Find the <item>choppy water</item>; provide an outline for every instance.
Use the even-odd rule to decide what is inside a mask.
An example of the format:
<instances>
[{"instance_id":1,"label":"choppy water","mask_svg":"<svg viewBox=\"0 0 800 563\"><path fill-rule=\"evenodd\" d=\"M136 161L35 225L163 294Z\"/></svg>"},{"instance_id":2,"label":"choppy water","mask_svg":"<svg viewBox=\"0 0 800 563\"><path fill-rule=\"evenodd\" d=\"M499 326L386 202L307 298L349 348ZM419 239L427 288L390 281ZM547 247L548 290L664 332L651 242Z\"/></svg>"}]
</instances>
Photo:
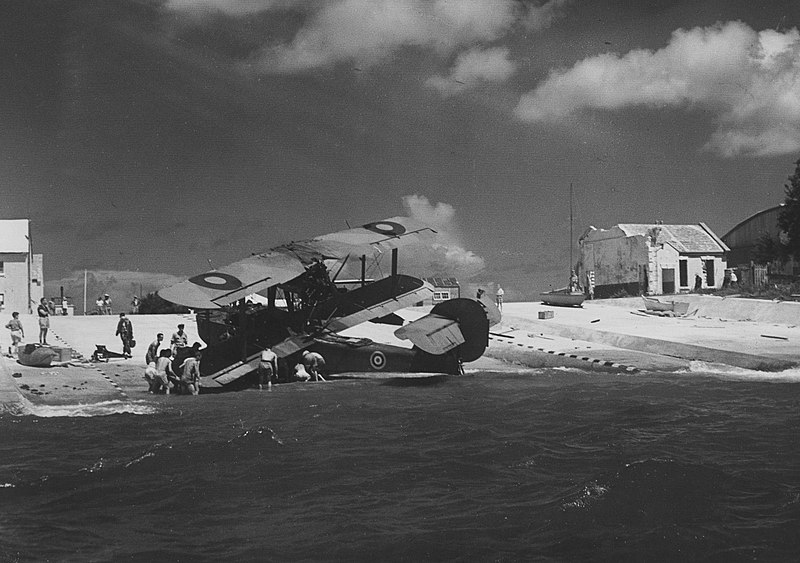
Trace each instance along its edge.
<instances>
[{"instance_id":1,"label":"choppy water","mask_svg":"<svg viewBox=\"0 0 800 563\"><path fill-rule=\"evenodd\" d=\"M615 375L551 369L505 374L476 373L430 385L405 385L356 382L278 386L272 390L196 397L158 397L155 402L124 406L112 403L90 408L41 408L29 416L0 415L0 556L5 561L310 560L366 561L699 560L795 560L800 552L800 371L770 376L698 366L696 373Z\"/></svg>"}]
</instances>

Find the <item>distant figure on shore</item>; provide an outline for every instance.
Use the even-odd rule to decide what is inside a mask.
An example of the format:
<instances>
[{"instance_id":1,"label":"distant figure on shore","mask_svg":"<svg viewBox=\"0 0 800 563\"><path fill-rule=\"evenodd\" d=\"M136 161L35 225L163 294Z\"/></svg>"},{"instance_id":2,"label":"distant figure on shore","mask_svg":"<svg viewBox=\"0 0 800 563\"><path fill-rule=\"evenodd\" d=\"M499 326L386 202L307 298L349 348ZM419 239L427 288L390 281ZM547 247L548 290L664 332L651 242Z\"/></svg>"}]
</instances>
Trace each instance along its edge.
<instances>
[{"instance_id":1,"label":"distant figure on shore","mask_svg":"<svg viewBox=\"0 0 800 563\"><path fill-rule=\"evenodd\" d=\"M263 385L266 383L268 387L271 387L272 383L276 380L278 371L277 366L277 356L270 348L266 348L262 351L258 369L259 384L259 389L263 389Z\"/></svg>"},{"instance_id":2,"label":"distant figure on shore","mask_svg":"<svg viewBox=\"0 0 800 563\"><path fill-rule=\"evenodd\" d=\"M105 294L102 299L103 303L103 314L108 315L113 315L112 306L112 301L109 295Z\"/></svg>"},{"instance_id":3,"label":"distant figure on shore","mask_svg":"<svg viewBox=\"0 0 800 563\"><path fill-rule=\"evenodd\" d=\"M19 312L12 312L12 319L4 326L10 330L11 338L11 344L9 347L9 356L13 356L13 355L17 348L22 342L24 338L24 329L20 320L19 320Z\"/></svg>"},{"instance_id":4,"label":"distant figure on shore","mask_svg":"<svg viewBox=\"0 0 800 563\"><path fill-rule=\"evenodd\" d=\"M587 271L587 283L588 297L590 300L594 299L595 277L595 271Z\"/></svg>"},{"instance_id":5,"label":"distant figure on shore","mask_svg":"<svg viewBox=\"0 0 800 563\"><path fill-rule=\"evenodd\" d=\"M178 330L172 334L171 339L171 344L172 354L175 355L178 349L186 347L188 344L188 334L184 331L185 325L183 324L178 324L177 327Z\"/></svg>"},{"instance_id":6,"label":"distant figure on shore","mask_svg":"<svg viewBox=\"0 0 800 563\"><path fill-rule=\"evenodd\" d=\"M199 395L200 369L200 363L202 355L200 350L196 349L193 355L186 358L180 367L181 371L180 384L181 382L181 393L195 395Z\"/></svg>"},{"instance_id":7,"label":"distant figure on shore","mask_svg":"<svg viewBox=\"0 0 800 563\"><path fill-rule=\"evenodd\" d=\"M580 291L579 280L577 275L575 271L571 269L570 273L569 290L571 292L576 292Z\"/></svg>"},{"instance_id":8,"label":"distant figure on shore","mask_svg":"<svg viewBox=\"0 0 800 563\"><path fill-rule=\"evenodd\" d=\"M55 308L55 304L53 300L49 299L47 302L47 307L50 315L55 315L56 311Z\"/></svg>"},{"instance_id":9,"label":"distant figure on shore","mask_svg":"<svg viewBox=\"0 0 800 563\"><path fill-rule=\"evenodd\" d=\"M38 321L40 329L39 334L39 343L42 344L47 345L47 335L50 324L49 317L50 313L45 299L43 296L37 308Z\"/></svg>"},{"instance_id":10,"label":"distant figure on shore","mask_svg":"<svg viewBox=\"0 0 800 563\"><path fill-rule=\"evenodd\" d=\"M694 291L698 292L701 291L702 287L702 277L698 274L696 274L695 278Z\"/></svg>"},{"instance_id":11,"label":"distant figure on shore","mask_svg":"<svg viewBox=\"0 0 800 563\"><path fill-rule=\"evenodd\" d=\"M126 359L131 357L131 344L133 340L133 329L131 321L126 317L125 313L119 313L120 318L117 327L116 334L121 338L123 349L123 355Z\"/></svg>"},{"instance_id":12,"label":"distant figure on shore","mask_svg":"<svg viewBox=\"0 0 800 563\"><path fill-rule=\"evenodd\" d=\"M733 287L738 287L738 278L736 274L735 270L731 270L730 277L730 286Z\"/></svg>"},{"instance_id":13,"label":"distant figure on shore","mask_svg":"<svg viewBox=\"0 0 800 563\"><path fill-rule=\"evenodd\" d=\"M134 314L138 314L141 301L137 295L134 295L132 299L131 306L131 313Z\"/></svg>"},{"instance_id":14,"label":"distant figure on shore","mask_svg":"<svg viewBox=\"0 0 800 563\"><path fill-rule=\"evenodd\" d=\"M498 308L498 309L502 311L503 307L503 303L504 291L501 286L498 285L498 288L496 292L496 304Z\"/></svg>"},{"instance_id":15,"label":"distant figure on shore","mask_svg":"<svg viewBox=\"0 0 800 563\"><path fill-rule=\"evenodd\" d=\"M314 381L324 380L321 373L324 369L326 364L322 355L316 352L305 350L303 354L302 362L305 368L305 370Z\"/></svg>"},{"instance_id":16,"label":"distant figure on shore","mask_svg":"<svg viewBox=\"0 0 800 563\"><path fill-rule=\"evenodd\" d=\"M480 300L483 296L485 293L485 291L481 288L480 287L477 291L476 298L478 300Z\"/></svg>"},{"instance_id":17,"label":"distant figure on shore","mask_svg":"<svg viewBox=\"0 0 800 563\"><path fill-rule=\"evenodd\" d=\"M158 333L155 340L149 345L146 354L146 363L156 362L159 355L159 348L164 337L164 333Z\"/></svg>"},{"instance_id":18,"label":"distant figure on shore","mask_svg":"<svg viewBox=\"0 0 800 563\"><path fill-rule=\"evenodd\" d=\"M68 312L68 302L67 298L63 298L61 304L61 310L62 308L61 315L66 316Z\"/></svg>"},{"instance_id":19,"label":"distant figure on shore","mask_svg":"<svg viewBox=\"0 0 800 563\"><path fill-rule=\"evenodd\" d=\"M104 313L104 304L103 297L99 295L96 301L96 314L101 315L105 314Z\"/></svg>"}]
</instances>

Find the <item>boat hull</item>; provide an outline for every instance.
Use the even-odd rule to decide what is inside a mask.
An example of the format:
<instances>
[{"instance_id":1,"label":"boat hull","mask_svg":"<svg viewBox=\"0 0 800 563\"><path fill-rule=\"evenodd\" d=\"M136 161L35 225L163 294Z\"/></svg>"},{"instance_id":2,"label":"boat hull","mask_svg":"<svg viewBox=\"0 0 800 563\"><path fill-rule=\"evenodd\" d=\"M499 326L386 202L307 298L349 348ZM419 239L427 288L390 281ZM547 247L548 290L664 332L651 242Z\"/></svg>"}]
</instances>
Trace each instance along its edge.
<instances>
[{"instance_id":1,"label":"boat hull","mask_svg":"<svg viewBox=\"0 0 800 563\"><path fill-rule=\"evenodd\" d=\"M684 315L688 312L689 304L688 302L677 302L673 301L663 302L657 299L642 296L645 306L648 311L659 312L671 312L677 315Z\"/></svg>"},{"instance_id":2,"label":"boat hull","mask_svg":"<svg viewBox=\"0 0 800 563\"><path fill-rule=\"evenodd\" d=\"M572 292L556 290L556 291L546 292L540 293L540 299L543 304L554 306L565 306L580 307L585 299L585 294L581 292Z\"/></svg>"},{"instance_id":3,"label":"boat hull","mask_svg":"<svg viewBox=\"0 0 800 563\"><path fill-rule=\"evenodd\" d=\"M32 367L49 367L54 359L60 354L48 346L33 344L18 347L18 360L21 364Z\"/></svg>"}]
</instances>

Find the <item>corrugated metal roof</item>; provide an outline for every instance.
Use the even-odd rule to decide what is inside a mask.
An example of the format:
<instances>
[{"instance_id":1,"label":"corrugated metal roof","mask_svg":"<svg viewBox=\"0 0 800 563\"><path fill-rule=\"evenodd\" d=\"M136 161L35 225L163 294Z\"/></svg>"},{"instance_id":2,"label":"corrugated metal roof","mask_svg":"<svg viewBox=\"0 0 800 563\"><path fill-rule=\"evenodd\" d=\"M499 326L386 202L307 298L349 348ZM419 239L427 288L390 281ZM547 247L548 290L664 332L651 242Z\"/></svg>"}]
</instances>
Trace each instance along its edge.
<instances>
[{"instance_id":1,"label":"corrugated metal roof","mask_svg":"<svg viewBox=\"0 0 800 563\"><path fill-rule=\"evenodd\" d=\"M423 280L429 283L435 287L459 287L458 279L451 277L446 278L440 277L424 277Z\"/></svg>"},{"instance_id":2,"label":"corrugated metal roof","mask_svg":"<svg viewBox=\"0 0 800 563\"><path fill-rule=\"evenodd\" d=\"M657 243L669 243L682 253L720 253L729 250L720 239L702 224L671 225L663 224L619 224L618 227L628 236L646 236L658 229Z\"/></svg>"},{"instance_id":3,"label":"corrugated metal roof","mask_svg":"<svg viewBox=\"0 0 800 563\"><path fill-rule=\"evenodd\" d=\"M29 231L29 219L16 219L14 220L0 220L0 253L27 253L29 248L27 236Z\"/></svg>"}]
</instances>

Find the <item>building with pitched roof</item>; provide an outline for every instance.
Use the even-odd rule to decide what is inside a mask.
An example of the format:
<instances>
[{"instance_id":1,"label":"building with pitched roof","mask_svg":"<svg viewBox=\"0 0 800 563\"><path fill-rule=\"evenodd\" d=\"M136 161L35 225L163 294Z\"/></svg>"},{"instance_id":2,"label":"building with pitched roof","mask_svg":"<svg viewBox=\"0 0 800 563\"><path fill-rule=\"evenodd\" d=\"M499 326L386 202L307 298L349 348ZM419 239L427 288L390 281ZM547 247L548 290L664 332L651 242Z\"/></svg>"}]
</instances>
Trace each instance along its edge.
<instances>
[{"instance_id":1,"label":"building with pitched roof","mask_svg":"<svg viewBox=\"0 0 800 563\"><path fill-rule=\"evenodd\" d=\"M434 294L431 299L424 301L424 305L434 305L440 302L460 297L460 286L458 280L452 277L424 277L423 280L431 284L434 289Z\"/></svg>"},{"instance_id":2,"label":"building with pitched roof","mask_svg":"<svg viewBox=\"0 0 800 563\"><path fill-rule=\"evenodd\" d=\"M703 289L722 287L726 266L725 254L729 250L725 243L704 223L692 224L655 224L619 224L609 229L589 228L579 239L580 254L578 267L580 280L585 284L587 279L594 275L594 297L608 297L625 292L630 295L648 294L652 295L671 294L689 291L698 287Z\"/></svg>"},{"instance_id":3,"label":"building with pitched roof","mask_svg":"<svg viewBox=\"0 0 800 563\"><path fill-rule=\"evenodd\" d=\"M13 220L0 220L0 310L11 312L15 311L23 313L31 312L44 294L43 271L43 258L41 254L33 254L30 230L30 221L26 219L15 219Z\"/></svg>"}]
</instances>

